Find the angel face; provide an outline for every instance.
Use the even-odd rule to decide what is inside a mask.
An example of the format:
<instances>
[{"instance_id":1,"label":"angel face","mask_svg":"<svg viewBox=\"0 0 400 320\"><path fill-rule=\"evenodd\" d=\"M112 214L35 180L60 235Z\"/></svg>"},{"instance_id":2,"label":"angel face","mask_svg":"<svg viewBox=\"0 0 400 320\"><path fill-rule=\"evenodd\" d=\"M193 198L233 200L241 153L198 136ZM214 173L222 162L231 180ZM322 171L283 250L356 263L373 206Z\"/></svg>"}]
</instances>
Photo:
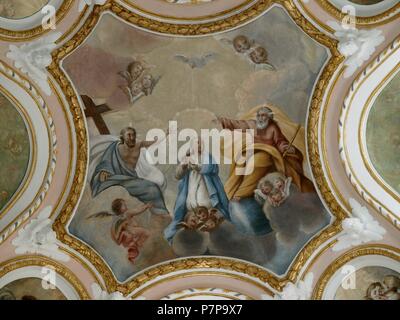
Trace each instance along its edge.
<instances>
[{"instance_id":1,"label":"angel face","mask_svg":"<svg viewBox=\"0 0 400 320\"><path fill-rule=\"evenodd\" d=\"M186 217L185 221L187 225L190 229L196 229L196 228L198 224L198 219L195 213L191 212L187 214Z\"/></svg>"},{"instance_id":2,"label":"angel face","mask_svg":"<svg viewBox=\"0 0 400 320\"><path fill-rule=\"evenodd\" d=\"M197 209L195 213L197 218L201 221L205 221L209 216L209 212L208 212L207 208L203 207L201 207Z\"/></svg>"},{"instance_id":3,"label":"angel face","mask_svg":"<svg viewBox=\"0 0 400 320\"><path fill-rule=\"evenodd\" d=\"M265 181L260 187L261 192L266 195L269 195L273 188L272 184L268 181Z\"/></svg>"},{"instance_id":4,"label":"angel face","mask_svg":"<svg viewBox=\"0 0 400 320\"><path fill-rule=\"evenodd\" d=\"M117 216L120 215L124 214L128 209L126 202L124 199L115 199L112 203L112 209L113 211Z\"/></svg>"},{"instance_id":5,"label":"angel face","mask_svg":"<svg viewBox=\"0 0 400 320\"><path fill-rule=\"evenodd\" d=\"M265 48L261 47L257 47L257 48L253 50L250 54L250 59L256 64L260 64L267 63L268 59L268 54Z\"/></svg>"},{"instance_id":6,"label":"angel face","mask_svg":"<svg viewBox=\"0 0 400 320\"><path fill-rule=\"evenodd\" d=\"M284 192L285 186L285 181L283 179L279 178L277 178L273 183L274 188L278 189L279 190L282 192Z\"/></svg>"},{"instance_id":7,"label":"angel face","mask_svg":"<svg viewBox=\"0 0 400 320\"><path fill-rule=\"evenodd\" d=\"M142 93L143 91L143 87L141 83L139 82L134 82L133 84L132 82L131 89L131 93L133 97L134 95L134 97Z\"/></svg>"},{"instance_id":8,"label":"angel face","mask_svg":"<svg viewBox=\"0 0 400 320\"><path fill-rule=\"evenodd\" d=\"M400 287L400 278L393 275L388 275L384 277L383 282L384 284L387 288L388 289L396 288Z\"/></svg>"},{"instance_id":9,"label":"angel face","mask_svg":"<svg viewBox=\"0 0 400 320\"><path fill-rule=\"evenodd\" d=\"M276 207L280 205L283 201L285 198L284 193L277 189L273 189L273 190L270 195L269 198L271 204Z\"/></svg>"},{"instance_id":10,"label":"angel face","mask_svg":"<svg viewBox=\"0 0 400 320\"><path fill-rule=\"evenodd\" d=\"M379 283L373 283L373 285L372 283L368 289L367 296L367 297L373 300L383 300L384 298L384 290L383 286Z\"/></svg>"},{"instance_id":11,"label":"angel face","mask_svg":"<svg viewBox=\"0 0 400 320\"><path fill-rule=\"evenodd\" d=\"M233 41L233 45L235 50L239 53L244 53L250 49L251 45L250 41L249 40L246 36L242 35L238 35L240 36L235 37Z\"/></svg>"},{"instance_id":12,"label":"angel face","mask_svg":"<svg viewBox=\"0 0 400 320\"><path fill-rule=\"evenodd\" d=\"M144 68L141 62L137 61L135 61L129 65L128 70L131 75L133 79L134 80L138 79L143 72L144 70Z\"/></svg>"},{"instance_id":13,"label":"angel face","mask_svg":"<svg viewBox=\"0 0 400 320\"><path fill-rule=\"evenodd\" d=\"M212 219L210 219L206 221L204 225L205 226L207 230L211 230L215 228L216 228L216 222Z\"/></svg>"},{"instance_id":14,"label":"angel face","mask_svg":"<svg viewBox=\"0 0 400 320\"><path fill-rule=\"evenodd\" d=\"M152 87L153 85L153 79L152 75L149 74L145 74L142 79L142 84L143 88L147 89Z\"/></svg>"},{"instance_id":15,"label":"angel face","mask_svg":"<svg viewBox=\"0 0 400 320\"><path fill-rule=\"evenodd\" d=\"M44 68L50 65L52 61L52 59L51 57L45 49L41 49L43 50L35 50L32 52L28 58L32 64L33 65L40 68Z\"/></svg>"}]
</instances>

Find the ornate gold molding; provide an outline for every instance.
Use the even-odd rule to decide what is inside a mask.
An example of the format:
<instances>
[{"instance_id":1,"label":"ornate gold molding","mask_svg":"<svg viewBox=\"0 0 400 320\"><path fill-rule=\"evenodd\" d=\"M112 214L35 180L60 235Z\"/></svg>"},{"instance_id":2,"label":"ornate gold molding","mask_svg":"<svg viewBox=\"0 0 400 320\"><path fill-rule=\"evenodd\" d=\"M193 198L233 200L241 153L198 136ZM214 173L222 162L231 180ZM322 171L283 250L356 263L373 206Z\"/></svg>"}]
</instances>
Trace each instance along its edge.
<instances>
[{"instance_id":1,"label":"ornate gold molding","mask_svg":"<svg viewBox=\"0 0 400 320\"><path fill-rule=\"evenodd\" d=\"M357 75L353 81L346 96L341 110L340 117L338 135L339 154L348 178L351 183L359 195L388 221L399 230L400 226L398 222L399 218L393 209L384 204L384 198L377 199L371 192L372 188L368 188L361 182L360 177L365 174L354 169L361 168L359 162L356 166L352 161L348 151L351 150L344 139L349 136L349 125L347 125L349 115L353 109L356 110L357 108L352 108L353 104L357 99L365 82L378 71L375 71L389 59L400 49L400 37L398 37L392 42L382 51L362 70ZM366 111L372 101L377 95L377 93L392 75L398 71L400 65L396 64L380 81L375 89L368 93L368 98L365 104L361 108L361 116L357 124L357 140L359 144L360 155L364 166L369 176L394 200L399 202L399 197L397 193L386 186L379 174L375 172L369 162L367 152L361 144L364 140L361 125L365 121Z\"/></svg>"},{"instance_id":2,"label":"ornate gold molding","mask_svg":"<svg viewBox=\"0 0 400 320\"><path fill-rule=\"evenodd\" d=\"M26 41L34 39L52 30L50 29L44 29L41 24L40 25L31 29L27 30L17 31L0 28L0 40L16 42L17 41ZM56 23L61 22L66 15L70 9L75 0L64 0L59 8L56 13Z\"/></svg>"},{"instance_id":3,"label":"ornate gold molding","mask_svg":"<svg viewBox=\"0 0 400 320\"><path fill-rule=\"evenodd\" d=\"M375 26L392 21L400 17L400 3L397 4L385 11L377 15L369 17L364 17L356 16L356 24L360 26ZM320 0L315 2L326 11L333 16L338 20L342 20L346 15L328 0Z\"/></svg>"},{"instance_id":4,"label":"ornate gold molding","mask_svg":"<svg viewBox=\"0 0 400 320\"><path fill-rule=\"evenodd\" d=\"M30 154L27 168L23 178L19 186L16 191L8 202L0 211L0 219L6 215L9 210L18 200L22 195L28 186L33 176L33 170L36 164L37 158L37 143L36 138L34 134L35 131L31 120L29 116L23 106L13 94L7 90L0 84L0 93L4 95L11 103L20 115L23 120L25 124L30 142ZM0 75L4 75L1 72L0 70Z\"/></svg>"},{"instance_id":5,"label":"ornate gold molding","mask_svg":"<svg viewBox=\"0 0 400 320\"><path fill-rule=\"evenodd\" d=\"M0 245L9 237L28 219L34 214L41 204L49 188L55 171L55 166L57 159L56 155L57 145L56 131L51 113L46 103L37 87L27 77L17 70L0 60L0 76L6 78L14 83L27 94L28 94L37 106L47 126L49 143L50 148L48 161L46 166L47 170L45 177L33 200L25 207L21 211L9 224L0 230ZM8 210L3 209L0 218L7 214Z\"/></svg>"},{"instance_id":6,"label":"ornate gold molding","mask_svg":"<svg viewBox=\"0 0 400 320\"><path fill-rule=\"evenodd\" d=\"M74 289L82 300L89 300L90 297L85 288L77 277L67 268L61 264L43 256L21 256L4 262L0 264L0 279L8 273L21 268L26 267L34 266L45 267L53 267L57 274L63 277Z\"/></svg>"},{"instance_id":7,"label":"ornate gold molding","mask_svg":"<svg viewBox=\"0 0 400 320\"><path fill-rule=\"evenodd\" d=\"M204 269L215 268L239 272L266 282L277 290L281 290L288 281L295 282L302 268L315 250L322 244L327 241L341 230L341 221L346 217L346 213L336 200L324 176L318 144L319 138L318 124L323 97L326 89L335 72L344 59L337 50L337 41L321 32L301 14L292 0L260 0L249 8L235 15L218 21L196 24L176 24L157 21L131 12L114 1L107 2L104 6L96 6L93 11L76 34L60 48L53 53L53 62L48 69L64 93L69 104L75 128L77 140L77 161L75 174L71 189L65 204L53 226L57 233L59 240L83 255L93 264L103 277L107 288L110 292L118 290L126 294L158 276L172 272L187 269ZM76 94L71 83L60 67L62 60L76 49L88 36L98 22L101 14L105 12L110 12L130 24L155 32L165 34L189 36L205 35L228 30L241 25L263 14L274 3L280 4L287 11L298 26L306 33L321 44L330 49L331 56L320 77L314 91L309 114L307 131L308 135L307 140L310 162L317 185L323 198L336 218L333 223L310 241L306 245L293 262L286 276L280 278L262 268L252 264L231 259L210 257L181 259L172 261L138 274L123 284L118 283L111 270L100 255L83 242L68 234L67 223L71 219L83 188L87 170L88 146L84 116Z\"/></svg>"},{"instance_id":8,"label":"ornate gold molding","mask_svg":"<svg viewBox=\"0 0 400 320\"><path fill-rule=\"evenodd\" d=\"M328 283L334 274L342 267L349 262L356 258L369 255L380 255L388 257L392 259L400 262L400 249L386 245L376 245L370 244L368 245L360 246L353 249L349 251L342 255L333 262L326 268L324 272L318 280L313 292L312 299L317 300L321 300Z\"/></svg>"},{"instance_id":9,"label":"ornate gold molding","mask_svg":"<svg viewBox=\"0 0 400 320\"><path fill-rule=\"evenodd\" d=\"M147 15L162 19L169 20L191 21L195 21L215 19L222 16L237 12L244 8L246 6L252 3L255 0L247 0L240 4L230 9L226 10L213 14L191 18L187 18L179 16L156 14L145 9L133 3L129 0L120 0L123 4L136 10Z\"/></svg>"},{"instance_id":10,"label":"ornate gold molding","mask_svg":"<svg viewBox=\"0 0 400 320\"><path fill-rule=\"evenodd\" d=\"M142 287L131 296L131 299L135 299L143 295L150 290L153 290L156 286L164 284L170 281L197 276L203 276L223 277L238 280L247 283L252 286L254 286L264 291L264 293L272 297L274 296L274 293L268 288L257 281L249 278L245 276L227 272L225 268L223 272L203 270L191 271L197 268L198 264L192 264L188 266L194 266L189 268L181 268L176 271L182 271L184 270L188 272L176 274L169 276L157 279L150 284L144 287ZM147 271L151 273L157 274L154 279L158 276L158 272L161 275L162 270L158 271L152 269L156 269L159 267L154 267ZM181 259L184 260L193 260L191 259ZM166 273L171 273L171 271ZM144 285L147 281L143 283ZM255 299L257 297L252 297Z\"/></svg>"}]
</instances>

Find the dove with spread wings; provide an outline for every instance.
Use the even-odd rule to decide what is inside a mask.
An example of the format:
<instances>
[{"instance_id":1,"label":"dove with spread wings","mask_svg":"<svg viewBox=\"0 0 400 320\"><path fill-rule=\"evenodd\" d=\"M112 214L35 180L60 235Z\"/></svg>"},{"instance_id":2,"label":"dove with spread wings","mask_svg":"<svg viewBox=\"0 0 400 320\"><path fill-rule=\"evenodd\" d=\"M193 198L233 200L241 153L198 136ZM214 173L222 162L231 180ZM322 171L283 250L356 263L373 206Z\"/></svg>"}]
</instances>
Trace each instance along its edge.
<instances>
[{"instance_id":1,"label":"dove with spread wings","mask_svg":"<svg viewBox=\"0 0 400 320\"><path fill-rule=\"evenodd\" d=\"M193 69L197 69L204 68L206 65L217 57L217 53L207 53L205 54L200 56L196 56L188 57L184 55L180 54L174 56L175 60L182 62L186 64L191 68Z\"/></svg>"}]
</instances>

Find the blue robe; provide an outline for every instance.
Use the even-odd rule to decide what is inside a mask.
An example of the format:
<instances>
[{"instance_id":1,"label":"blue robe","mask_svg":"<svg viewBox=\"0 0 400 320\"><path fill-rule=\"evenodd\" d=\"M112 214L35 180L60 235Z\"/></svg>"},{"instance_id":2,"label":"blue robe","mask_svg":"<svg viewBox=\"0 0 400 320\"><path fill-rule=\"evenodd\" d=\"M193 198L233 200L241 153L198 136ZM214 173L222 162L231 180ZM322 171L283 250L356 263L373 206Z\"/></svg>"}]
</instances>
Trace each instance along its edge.
<instances>
[{"instance_id":1,"label":"blue robe","mask_svg":"<svg viewBox=\"0 0 400 320\"><path fill-rule=\"evenodd\" d=\"M119 141L115 141L106 150L96 168L91 181L92 196L94 197L108 188L115 186L119 186L123 187L128 191L130 195L145 203L151 203L155 206L150 210L154 213L159 214L167 214L168 212L164 200L162 192L159 186L153 182L138 177L136 170L132 170L127 167L121 157L118 148ZM100 172L103 171L107 172L111 175L106 181L102 182L100 180Z\"/></svg>"},{"instance_id":2,"label":"blue robe","mask_svg":"<svg viewBox=\"0 0 400 320\"><path fill-rule=\"evenodd\" d=\"M224 218L230 221L229 206L229 202L225 192L224 187L219 177L219 167L215 162L211 155L209 155L209 164L203 164L200 173L204 179L211 201L212 207L218 209L223 214ZM167 228L165 229L164 234L165 239L171 243L172 240L178 230L178 224L184 220L187 212L186 202L188 194L190 170L189 169L180 181L178 188L178 194L174 210L174 216L173 220Z\"/></svg>"}]
</instances>

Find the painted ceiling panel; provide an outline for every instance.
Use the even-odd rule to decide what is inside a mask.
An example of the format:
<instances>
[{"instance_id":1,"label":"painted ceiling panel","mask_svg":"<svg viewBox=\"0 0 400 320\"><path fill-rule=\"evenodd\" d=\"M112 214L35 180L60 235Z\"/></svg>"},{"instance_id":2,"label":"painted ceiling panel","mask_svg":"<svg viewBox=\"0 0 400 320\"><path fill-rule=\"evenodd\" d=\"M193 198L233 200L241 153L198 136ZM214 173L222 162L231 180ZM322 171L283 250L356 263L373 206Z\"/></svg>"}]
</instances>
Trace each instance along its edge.
<instances>
[{"instance_id":1,"label":"painted ceiling panel","mask_svg":"<svg viewBox=\"0 0 400 320\"><path fill-rule=\"evenodd\" d=\"M319 300L400 300L399 184L398 79L397 70L400 53L398 2L337 0L327 1L220 0L210 1L130 0L0 1L0 133L0 300L147 300Z\"/></svg>"}]
</instances>

